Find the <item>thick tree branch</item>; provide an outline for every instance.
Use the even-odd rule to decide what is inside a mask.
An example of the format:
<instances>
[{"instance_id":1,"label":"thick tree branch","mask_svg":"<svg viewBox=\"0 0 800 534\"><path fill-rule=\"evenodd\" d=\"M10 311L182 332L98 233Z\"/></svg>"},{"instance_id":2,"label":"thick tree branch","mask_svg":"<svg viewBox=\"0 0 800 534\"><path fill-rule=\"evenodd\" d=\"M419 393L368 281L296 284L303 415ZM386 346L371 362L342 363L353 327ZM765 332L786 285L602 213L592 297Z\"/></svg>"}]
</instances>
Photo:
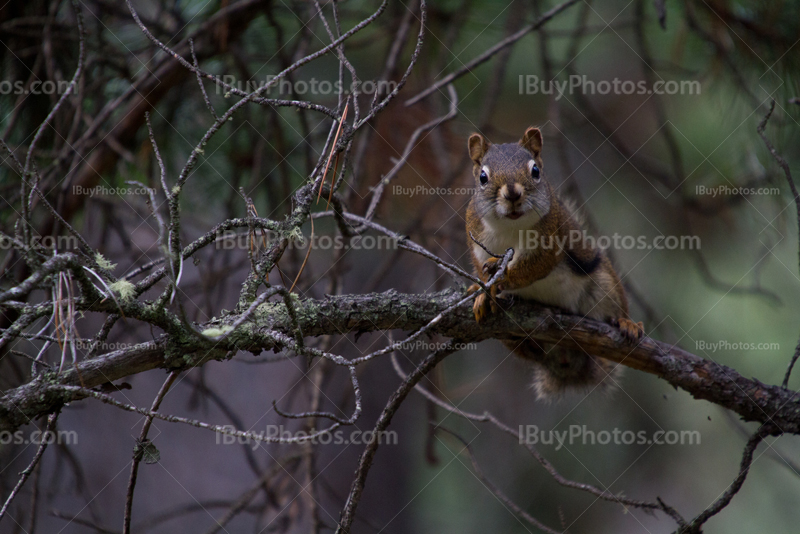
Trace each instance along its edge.
<instances>
[{"instance_id":1,"label":"thick tree branch","mask_svg":"<svg viewBox=\"0 0 800 534\"><path fill-rule=\"evenodd\" d=\"M645 337L637 346L627 344L617 330L611 326L525 302L516 302L477 327L468 302L441 317L427 332L472 342L513 337L526 332L534 339L583 349L587 352L660 377L676 387L682 388L698 399L707 400L733 411L746 421L772 422L775 433L800 433L800 405L795 392L743 377L731 368L699 357L674 346ZM179 340L165 335L155 341L108 353L83 362L58 376L43 372L36 380L8 392L0 401L0 430L14 430L39 415L52 412L73 399L70 394L48 387L53 384L78 385L80 375L86 387L93 387L156 368L174 370L199 366L212 359L224 360L232 349L258 353L263 350L294 348L292 339L296 326L283 301L263 303L253 314L251 319L222 341ZM401 294L395 291L376 294L338 296L320 300L299 300L295 306L296 319L304 335L309 337L388 330L414 331L422 327L464 297L462 292L451 289L432 294ZM240 316L233 313L202 326L218 328L235 324Z\"/></svg>"}]
</instances>

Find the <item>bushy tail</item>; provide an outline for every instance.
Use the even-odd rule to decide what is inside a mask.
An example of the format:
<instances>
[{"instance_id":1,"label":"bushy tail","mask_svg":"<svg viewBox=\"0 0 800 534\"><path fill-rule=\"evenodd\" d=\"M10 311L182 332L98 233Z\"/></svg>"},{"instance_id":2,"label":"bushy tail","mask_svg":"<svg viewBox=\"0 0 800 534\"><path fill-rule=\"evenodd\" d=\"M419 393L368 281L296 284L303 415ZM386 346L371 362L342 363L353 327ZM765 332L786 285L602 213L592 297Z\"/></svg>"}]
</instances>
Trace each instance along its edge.
<instances>
[{"instance_id":1,"label":"bushy tail","mask_svg":"<svg viewBox=\"0 0 800 534\"><path fill-rule=\"evenodd\" d=\"M545 344L527 338L523 339L504 341L504 345L516 355L534 364L534 376L533 387L539 400L553 400L568 392L588 392L596 388L608 391L614 388L622 372L622 366L610 361L587 354L583 351L563 348L558 346Z\"/></svg>"}]
</instances>

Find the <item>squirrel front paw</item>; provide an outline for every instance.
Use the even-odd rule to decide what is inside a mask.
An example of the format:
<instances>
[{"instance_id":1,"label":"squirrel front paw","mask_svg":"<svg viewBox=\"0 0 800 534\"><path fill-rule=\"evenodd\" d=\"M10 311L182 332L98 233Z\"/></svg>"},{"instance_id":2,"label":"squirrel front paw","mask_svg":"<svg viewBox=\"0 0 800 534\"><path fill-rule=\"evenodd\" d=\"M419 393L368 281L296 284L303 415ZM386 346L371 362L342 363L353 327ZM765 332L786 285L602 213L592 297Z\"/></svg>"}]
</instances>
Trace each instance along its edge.
<instances>
[{"instance_id":1,"label":"squirrel front paw","mask_svg":"<svg viewBox=\"0 0 800 534\"><path fill-rule=\"evenodd\" d=\"M484 264L481 271L485 274L487 282L494 277L500 267L502 258L489 258ZM504 273L496 282L493 287L494 291L492 295L494 297L497 292L501 292L505 289L507 289L507 281ZM493 301L493 312L498 309L497 305Z\"/></svg>"},{"instance_id":2,"label":"squirrel front paw","mask_svg":"<svg viewBox=\"0 0 800 534\"><path fill-rule=\"evenodd\" d=\"M499 267L499 259L494 257L490 258L483 264L482 269L483 273L490 279L495 275Z\"/></svg>"},{"instance_id":3,"label":"squirrel front paw","mask_svg":"<svg viewBox=\"0 0 800 534\"><path fill-rule=\"evenodd\" d=\"M618 318L616 322L622 334L628 341L635 342L639 341L644 334L643 322L635 322L627 318Z\"/></svg>"},{"instance_id":4,"label":"squirrel front paw","mask_svg":"<svg viewBox=\"0 0 800 534\"><path fill-rule=\"evenodd\" d=\"M496 299L498 292L503 291L502 276L489 290L489 294L484 292L478 295L475 299L473 306L473 312L477 322L481 322L490 313L494 313L498 312L500 308ZM483 278L486 282L495 275L500 265L498 258L491 258L486 261L482 267ZM471 294L480 290L481 286L477 284L472 284L467 290L467 294Z\"/></svg>"},{"instance_id":5,"label":"squirrel front paw","mask_svg":"<svg viewBox=\"0 0 800 534\"><path fill-rule=\"evenodd\" d=\"M476 321L480 322L491 313L497 313L500 309L496 299L496 287L491 287L491 294L487 295L485 292L478 295L473 304L473 311ZM476 291L481 287L476 284L474 284L475 289L473 292L473 285L468 290L468 294Z\"/></svg>"}]
</instances>

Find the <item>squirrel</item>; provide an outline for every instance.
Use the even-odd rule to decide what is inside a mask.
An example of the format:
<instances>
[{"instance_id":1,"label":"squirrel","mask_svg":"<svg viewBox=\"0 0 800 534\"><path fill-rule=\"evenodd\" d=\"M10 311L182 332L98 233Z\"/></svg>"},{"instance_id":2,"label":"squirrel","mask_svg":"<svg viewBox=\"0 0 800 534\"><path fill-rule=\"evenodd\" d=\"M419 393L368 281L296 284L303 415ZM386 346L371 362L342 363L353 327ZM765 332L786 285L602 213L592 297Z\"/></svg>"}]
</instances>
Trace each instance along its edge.
<instances>
[{"instance_id":1,"label":"squirrel","mask_svg":"<svg viewBox=\"0 0 800 534\"><path fill-rule=\"evenodd\" d=\"M468 149L473 165L475 190L466 213L467 242L478 277L486 284L500 267L499 258L492 255L513 248L514 254L505 274L490 290L490 294L481 293L474 299L473 312L477 322L500 309L495 298L510 296L558 307L572 313L614 324L629 342L637 342L644 333L643 323L630 320L625 291L607 255L587 241L577 215L558 196L545 176L542 158L543 137L539 128L529 127L519 143L492 144L479 133L469 136ZM586 390L615 380L620 373L616 364L581 351L542 344L527 337L502 342L516 355L534 363L534 389L539 399L551 399L571 390ZM467 292L476 293L481 287L474 283Z\"/></svg>"}]
</instances>

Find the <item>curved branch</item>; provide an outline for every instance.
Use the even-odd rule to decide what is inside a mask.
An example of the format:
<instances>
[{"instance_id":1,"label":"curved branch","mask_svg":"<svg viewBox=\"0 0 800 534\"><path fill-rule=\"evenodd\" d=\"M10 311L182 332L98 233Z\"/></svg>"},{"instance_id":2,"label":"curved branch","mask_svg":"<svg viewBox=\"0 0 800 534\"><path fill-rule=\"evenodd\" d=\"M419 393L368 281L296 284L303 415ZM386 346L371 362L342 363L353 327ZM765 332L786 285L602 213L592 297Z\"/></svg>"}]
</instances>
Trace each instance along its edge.
<instances>
[{"instance_id":1,"label":"curved branch","mask_svg":"<svg viewBox=\"0 0 800 534\"><path fill-rule=\"evenodd\" d=\"M749 438L744 450L738 475L727 489L716 501L695 518L689 526L679 531L682 534L701 534L703 524L726 507L741 488L749 472L750 467L753 461L753 456L758 445L763 441L764 437L773 432L766 423L763 425Z\"/></svg>"},{"instance_id":2,"label":"curved branch","mask_svg":"<svg viewBox=\"0 0 800 534\"><path fill-rule=\"evenodd\" d=\"M418 366L401 384L391 397L378 419L373 431L374 436L380 435L389 425L394 415L403 401L418 382L442 360L447 356L453 353L454 349L448 347L430 354ZM355 515L356 511L373 459L381 440L373 439L368 443L359 460L356 476L353 482L349 496L343 510L340 522L336 530L336 534L348 534Z\"/></svg>"},{"instance_id":3,"label":"curved branch","mask_svg":"<svg viewBox=\"0 0 800 534\"><path fill-rule=\"evenodd\" d=\"M536 528L550 534L563 534L558 531L551 529L529 514L501 491L496 485L487 478L480 466L469 443L463 438L451 430L440 426L436 426L435 430L444 432L450 435L460 443L470 460L474 473L477 478L489 492L493 494L504 507L512 513L522 518Z\"/></svg>"},{"instance_id":4,"label":"curved branch","mask_svg":"<svg viewBox=\"0 0 800 534\"><path fill-rule=\"evenodd\" d=\"M776 100L772 99L769 111L757 127L757 131L771 155L776 161L783 171L787 182L791 191L797 213L798 228L800 229L800 196L792 176L789 165L784 158L780 155L764 133L766 126L774 110ZM788 367L782 384L784 388L788 387L788 383L794 366L800 355L800 341L799 341ZM797 252L800 254L800 247Z\"/></svg>"},{"instance_id":5,"label":"curved branch","mask_svg":"<svg viewBox=\"0 0 800 534\"><path fill-rule=\"evenodd\" d=\"M575 4L578 0L568 0L556 6L544 14L534 22L524 27L517 32L498 43L464 65L456 71L446 76L429 87L406 101L404 106L410 106L416 103L462 76L488 60L503 49L515 43L530 32L539 28L561 12Z\"/></svg>"},{"instance_id":6,"label":"curved branch","mask_svg":"<svg viewBox=\"0 0 800 534\"><path fill-rule=\"evenodd\" d=\"M685 521L675 509L667 505L659 499L657 503L637 500L614 494L606 489L602 490L590 484L573 481L563 476L532 444L528 442L516 431L487 411L482 414L467 412L441 399L417 383L415 390L432 403L457 416L476 422L488 422L523 445L534 458L560 486L587 492L603 500L629 507L639 508L646 511L661 510L675 520L681 528L686 525ZM393 353L391 360L394 368L399 376L404 379L406 375Z\"/></svg>"}]
</instances>

